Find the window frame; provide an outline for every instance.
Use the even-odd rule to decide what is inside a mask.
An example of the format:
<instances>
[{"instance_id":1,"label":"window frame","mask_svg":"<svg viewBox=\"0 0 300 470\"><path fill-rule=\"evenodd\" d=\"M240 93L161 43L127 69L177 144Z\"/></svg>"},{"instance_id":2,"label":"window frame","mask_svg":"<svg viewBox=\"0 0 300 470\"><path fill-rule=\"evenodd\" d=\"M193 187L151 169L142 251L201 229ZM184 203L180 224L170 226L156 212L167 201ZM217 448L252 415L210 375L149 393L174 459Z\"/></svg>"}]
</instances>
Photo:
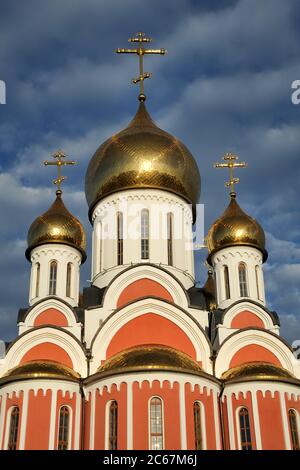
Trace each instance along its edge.
<instances>
[{"instance_id":1,"label":"window frame","mask_svg":"<svg viewBox=\"0 0 300 470\"><path fill-rule=\"evenodd\" d=\"M229 270L228 265L224 265L223 268L224 285L225 289L224 288L225 294L225 300L229 300L231 297L230 285L229 274Z\"/></svg>"},{"instance_id":2,"label":"window frame","mask_svg":"<svg viewBox=\"0 0 300 470\"><path fill-rule=\"evenodd\" d=\"M240 262L238 266L238 273L239 287L240 297L243 298L248 298L249 296L249 287L248 283L247 266L245 262ZM243 273L243 275L244 279L241 279L241 273ZM243 269L240 268L244 267L243 268Z\"/></svg>"},{"instance_id":3,"label":"window frame","mask_svg":"<svg viewBox=\"0 0 300 470\"><path fill-rule=\"evenodd\" d=\"M57 438L57 450L71 450L72 429L72 410L70 406L66 405L62 405L59 409L58 416ZM66 443L67 447L64 449L60 449L60 431L61 427L60 423L61 411L65 408L68 412L68 420L67 439L62 442Z\"/></svg>"},{"instance_id":4,"label":"window frame","mask_svg":"<svg viewBox=\"0 0 300 470\"><path fill-rule=\"evenodd\" d=\"M165 450L165 443L164 414L164 401L161 397L157 396L151 396L148 401L148 432L149 450ZM161 414L161 433L154 433L152 432L152 428L151 409L151 404L153 400L159 400L160 404ZM159 449L155 448L152 448L152 438L153 436L157 437L160 436L162 437L161 441L163 446Z\"/></svg>"},{"instance_id":5,"label":"window frame","mask_svg":"<svg viewBox=\"0 0 300 470\"><path fill-rule=\"evenodd\" d=\"M291 443L292 450L300 450L300 445L299 424L299 417L298 413L295 409L291 408L288 411L288 415L289 431ZM293 416L294 422L292 426L291 419L291 414Z\"/></svg>"},{"instance_id":6,"label":"window frame","mask_svg":"<svg viewBox=\"0 0 300 470\"><path fill-rule=\"evenodd\" d=\"M40 275L41 267L40 262L37 262L35 266L36 266L35 271L35 298L39 297L40 287Z\"/></svg>"},{"instance_id":7,"label":"window frame","mask_svg":"<svg viewBox=\"0 0 300 470\"><path fill-rule=\"evenodd\" d=\"M172 212L168 212L167 215L167 247L168 265L170 266L174 266L174 216Z\"/></svg>"},{"instance_id":8,"label":"window frame","mask_svg":"<svg viewBox=\"0 0 300 470\"><path fill-rule=\"evenodd\" d=\"M21 416L20 413L20 409L18 405L13 405L9 410L7 420L9 420L9 425L7 428L7 440L5 448L8 450L17 450L18 448L19 441L20 425L20 420ZM14 421L14 430L13 441L11 440L12 432L12 427ZM14 411L17 410L17 421L15 425L15 418Z\"/></svg>"},{"instance_id":9,"label":"window frame","mask_svg":"<svg viewBox=\"0 0 300 470\"><path fill-rule=\"evenodd\" d=\"M150 231L150 214L148 209L144 208L141 212L141 259L144 260L149 260L150 258L150 235L149 237Z\"/></svg>"},{"instance_id":10,"label":"window frame","mask_svg":"<svg viewBox=\"0 0 300 470\"><path fill-rule=\"evenodd\" d=\"M51 260L49 266L49 291L48 289L49 295L57 295L57 280L58 268L58 264L57 260ZM52 279L52 266L56 265L55 273L55 277L54 275Z\"/></svg>"},{"instance_id":11,"label":"window frame","mask_svg":"<svg viewBox=\"0 0 300 470\"><path fill-rule=\"evenodd\" d=\"M252 433L250 415L249 409L245 406L241 406L236 410L237 416L238 432L239 440L239 444L240 450L254 450ZM245 411L248 412L243 415L248 417L248 424L249 424L248 428L247 427L247 423L245 423L245 417L244 420L244 426L242 429L241 417L241 413ZM244 428L244 431L246 440L243 441L243 439L242 434ZM250 440L248 440L248 437L250 437ZM247 433L247 429L248 429L248 436ZM246 447L248 448L243 448Z\"/></svg>"},{"instance_id":12,"label":"window frame","mask_svg":"<svg viewBox=\"0 0 300 470\"><path fill-rule=\"evenodd\" d=\"M124 232L124 225L123 214L120 210L117 213L117 265L119 266L124 264L124 244L123 239L124 241L124 235L123 230Z\"/></svg>"},{"instance_id":13,"label":"window frame","mask_svg":"<svg viewBox=\"0 0 300 470\"><path fill-rule=\"evenodd\" d=\"M72 293L73 295L72 288L73 268L73 263L69 262L67 263L66 282L66 297L71 298L73 298Z\"/></svg>"}]
</instances>

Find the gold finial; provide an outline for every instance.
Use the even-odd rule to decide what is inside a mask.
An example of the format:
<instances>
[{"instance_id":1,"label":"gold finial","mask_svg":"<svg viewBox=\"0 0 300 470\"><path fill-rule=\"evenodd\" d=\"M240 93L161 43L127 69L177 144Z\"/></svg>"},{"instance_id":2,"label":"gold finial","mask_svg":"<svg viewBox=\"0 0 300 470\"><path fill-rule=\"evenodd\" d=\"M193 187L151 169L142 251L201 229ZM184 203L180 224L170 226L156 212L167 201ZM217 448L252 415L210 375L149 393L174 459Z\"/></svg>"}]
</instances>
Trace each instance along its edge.
<instances>
[{"instance_id":1,"label":"gold finial","mask_svg":"<svg viewBox=\"0 0 300 470\"><path fill-rule=\"evenodd\" d=\"M58 150L53 154L52 155L55 160L56 161L44 161L44 165L46 166L50 165L53 166L53 165L57 166L58 176L57 178L53 180L53 184L57 186L57 189L56 194L58 195L62 194L61 187L62 182L67 178L61 175L61 167L65 165L73 165L77 163L78 162L73 161L69 161L63 160L67 156L62 150Z\"/></svg>"},{"instance_id":2,"label":"gold finial","mask_svg":"<svg viewBox=\"0 0 300 470\"><path fill-rule=\"evenodd\" d=\"M243 162L237 163L237 160L240 158L234 154L230 152L224 155L223 159L227 163L215 163L214 166L216 168L229 168L230 175L229 180L230 181L225 183L225 187L230 187L230 196L233 198L237 197L236 196L234 185L240 182L239 178L237 178L233 176L233 172L235 168L243 168L247 167L247 166L246 162Z\"/></svg>"},{"instance_id":3,"label":"gold finial","mask_svg":"<svg viewBox=\"0 0 300 470\"><path fill-rule=\"evenodd\" d=\"M147 38L143 32L138 32L135 37L128 38L128 42L134 42L139 43L139 47L135 49L129 49L119 48L114 51L119 54L122 53L137 54L139 57L139 77L132 80L134 84L140 83L140 88L139 101L145 101L146 97L144 93L144 80L151 77L151 74L148 72L144 72L144 62L143 62L145 54L156 54L165 55L167 51L164 48L155 50L156 49L146 49L143 47L143 43L149 43L153 40L151 38Z\"/></svg>"}]
</instances>

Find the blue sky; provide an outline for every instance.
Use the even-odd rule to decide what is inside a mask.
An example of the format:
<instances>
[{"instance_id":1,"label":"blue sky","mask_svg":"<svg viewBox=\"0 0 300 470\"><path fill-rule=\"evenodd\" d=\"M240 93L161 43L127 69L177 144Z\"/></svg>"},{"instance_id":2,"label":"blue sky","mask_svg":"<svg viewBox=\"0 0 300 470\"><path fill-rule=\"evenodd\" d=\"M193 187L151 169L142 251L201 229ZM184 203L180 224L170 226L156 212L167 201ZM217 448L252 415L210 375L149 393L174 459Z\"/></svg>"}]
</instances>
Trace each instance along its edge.
<instances>
[{"instance_id":1,"label":"blue sky","mask_svg":"<svg viewBox=\"0 0 300 470\"><path fill-rule=\"evenodd\" d=\"M195 156L200 169L202 180L201 202L205 204L205 230L225 208L228 198L224 186L225 172L214 170L212 166L226 151L233 151L248 162L248 168L239 172L241 183L238 188L238 198L242 207L261 222L266 232L269 258L265 266L265 279L269 308L278 312L281 318L283 336L291 341L300 338L300 216L299 208L300 154L300 107L291 103L291 83L300 77L300 10L298 0L217 0L163 0L59 0L1 0L0 15L0 79L7 83L7 105L0 105L0 274L0 338L10 340L16 335L16 318L19 307L27 307L30 267L24 256L27 231L34 218L48 208L55 195L50 181L54 175L41 164L56 148L62 148L80 164L67 171L68 180L64 186L64 199L67 206L86 226L90 248L91 228L88 221L84 189L84 176L89 160L98 146L108 137L128 123L137 108L137 89L129 83L137 72L137 58L116 56L113 51L116 47L126 47L128 37L141 30L154 38L153 47L164 47L169 51L166 57L147 57L146 69L154 74L146 83L148 109L158 125L182 140ZM205 283L205 268L203 264L206 254L204 250L196 254L197 280ZM90 258L82 269L82 284L90 277Z\"/></svg>"}]
</instances>

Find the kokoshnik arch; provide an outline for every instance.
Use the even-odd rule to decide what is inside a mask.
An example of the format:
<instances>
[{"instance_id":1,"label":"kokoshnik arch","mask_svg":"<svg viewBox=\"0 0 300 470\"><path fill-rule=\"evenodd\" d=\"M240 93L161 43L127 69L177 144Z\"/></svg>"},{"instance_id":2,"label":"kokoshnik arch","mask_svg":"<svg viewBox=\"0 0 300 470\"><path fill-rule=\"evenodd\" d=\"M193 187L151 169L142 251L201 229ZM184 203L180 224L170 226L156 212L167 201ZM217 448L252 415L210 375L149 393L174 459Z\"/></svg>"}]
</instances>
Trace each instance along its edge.
<instances>
[{"instance_id":1,"label":"kokoshnik arch","mask_svg":"<svg viewBox=\"0 0 300 470\"><path fill-rule=\"evenodd\" d=\"M193 251L186 248L191 238L200 191L200 173L194 158L182 142L155 125L145 106L144 80L151 76L142 66L146 54L166 54L164 49L144 49L149 40L142 32L129 40L137 45L137 49L117 49L118 53L137 54L141 71L134 82L140 84L139 105L136 115L127 127L104 142L93 155L86 173L85 188L93 234L91 285L79 292L80 265L86 260L86 237L82 225L65 207L60 186L64 179L61 173L62 166L75 164L61 150L54 154L54 160L45 164L56 164L58 171L56 197L51 207L34 221L29 229L26 256L31 265L29 306L18 311L18 337L8 345L4 359L0 361L0 449L246 449L299 449L300 415L300 362L294 357L292 349L280 336L279 317L266 306L262 266L267 259L264 231L257 221L243 211L237 201L233 168L246 166L232 154L226 154L222 163L215 166L230 168L230 201L224 212L209 229L207 239L209 272L206 283L199 289L195 284ZM164 221L168 235L154 238L151 229L158 222L155 208L162 205L167 207ZM130 209L138 205L138 237L125 237ZM175 237L175 227L181 224L185 229L181 238ZM128 211L121 210L125 201Z\"/></svg>"}]
</instances>

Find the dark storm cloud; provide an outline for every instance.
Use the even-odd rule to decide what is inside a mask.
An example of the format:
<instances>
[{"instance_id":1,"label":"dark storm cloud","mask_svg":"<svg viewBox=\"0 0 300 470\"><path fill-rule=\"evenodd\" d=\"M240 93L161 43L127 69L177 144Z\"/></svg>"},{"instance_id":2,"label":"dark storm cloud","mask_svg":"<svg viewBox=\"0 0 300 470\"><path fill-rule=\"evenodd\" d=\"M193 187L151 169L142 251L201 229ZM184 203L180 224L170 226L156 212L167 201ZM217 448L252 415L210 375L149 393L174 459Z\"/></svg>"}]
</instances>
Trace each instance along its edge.
<instances>
[{"instance_id":1,"label":"dark storm cloud","mask_svg":"<svg viewBox=\"0 0 300 470\"><path fill-rule=\"evenodd\" d=\"M127 124L136 108L137 90L129 83L137 71L137 58L116 56L112 51L117 47L125 47L129 36L139 30L144 30L156 39L152 47L166 47L169 52L165 57L148 58L146 69L153 72L153 78L146 83L149 110L160 126L181 138L195 155L202 175L202 201L205 205L205 228L223 211L228 199L224 188L225 172L213 170L212 166L226 151L233 150L249 163L248 169L240 171L239 200L244 209L259 220L266 230L270 256L265 268L266 287L270 307L282 315L283 334L290 340L300 337L299 316L300 244L298 199L300 174L299 155L300 108L291 104L291 81L300 78L299 51L300 45L299 10L297 0L182 1L100 0L29 0L25 2L2 0L0 20L0 78L7 82L7 105L0 107L0 197L1 235L0 337L12 338L18 308L27 304L29 277L29 265L24 258L25 240L28 227L34 218L49 207L54 196L50 183L53 173L40 164L59 146L80 163L68 173L64 198L69 209L82 221L91 236L83 190L84 174L90 157L103 140ZM206 269L203 264L206 253L202 250L196 254L197 281L204 282ZM89 278L89 259L82 270L82 284Z\"/></svg>"}]
</instances>

